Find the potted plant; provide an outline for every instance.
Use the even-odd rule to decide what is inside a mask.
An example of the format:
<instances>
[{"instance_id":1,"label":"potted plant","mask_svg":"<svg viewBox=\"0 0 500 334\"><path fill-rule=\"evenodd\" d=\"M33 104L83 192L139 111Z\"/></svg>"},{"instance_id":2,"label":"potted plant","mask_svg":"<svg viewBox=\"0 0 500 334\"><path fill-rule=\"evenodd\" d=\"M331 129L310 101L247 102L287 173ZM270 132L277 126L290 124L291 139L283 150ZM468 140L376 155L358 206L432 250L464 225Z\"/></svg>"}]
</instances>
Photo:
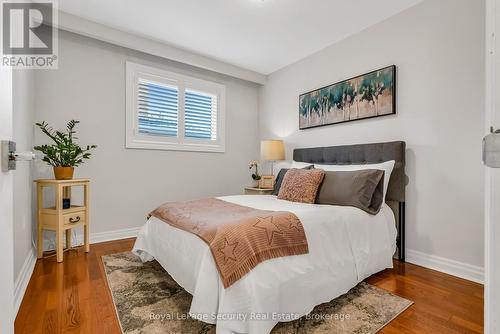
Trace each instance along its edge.
<instances>
[{"instance_id":1,"label":"potted plant","mask_svg":"<svg viewBox=\"0 0 500 334\"><path fill-rule=\"evenodd\" d=\"M253 173L252 174L252 178L258 185L258 181L262 178L261 177L258 171L258 162L256 161L251 161L249 164L249 169L255 168L255 172Z\"/></svg>"},{"instance_id":2,"label":"potted plant","mask_svg":"<svg viewBox=\"0 0 500 334\"><path fill-rule=\"evenodd\" d=\"M43 153L44 155L43 160L53 167L55 178L58 180L73 179L74 168L83 163L85 159L89 159L91 155L90 151L98 146L94 145L89 145L83 148L73 141L78 138L74 136L76 132L74 128L80 122L76 120L72 120L67 123L66 129L63 131L59 131L55 130L44 121L36 124L44 134L45 134L55 143L35 146L34 149Z\"/></svg>"}]
</instances>

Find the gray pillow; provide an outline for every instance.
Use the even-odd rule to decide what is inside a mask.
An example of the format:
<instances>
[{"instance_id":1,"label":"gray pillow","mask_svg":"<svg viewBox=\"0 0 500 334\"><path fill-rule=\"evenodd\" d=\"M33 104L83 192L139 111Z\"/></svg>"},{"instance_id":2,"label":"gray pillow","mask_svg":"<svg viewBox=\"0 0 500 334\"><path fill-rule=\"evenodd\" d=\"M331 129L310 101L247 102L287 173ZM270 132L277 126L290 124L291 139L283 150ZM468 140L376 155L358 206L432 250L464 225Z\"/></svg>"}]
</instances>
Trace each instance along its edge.
<instances>
[{"instance_id":1,"label":"gray pillow","mask_svg":"<svg viewBox=\"0 0 500 334\"><path fill-rule=\"evenodd\" d=\"M367 170L345 171L327 171L324 178L323 182L319 188L316 200L316 204L324 204L346 206L353 206L373 215L378 213L383 203L383 187L384 171L376 169L369 169Z\"/></svg>"},{"instance_id":2,"label":"gray pillow","mask_svg":"<svg viewBox=\"0 0 500 334\"><path fill-rule=\"evenodd\" d=\"M282 183L283 180L286 173L289 169L290 168L282 168L276 177L272 194L273 195L277 196L281 187ZM311 169L315 166L313 165L311 165L303 168L301 169Z\"/></svg>"}]
</instances>

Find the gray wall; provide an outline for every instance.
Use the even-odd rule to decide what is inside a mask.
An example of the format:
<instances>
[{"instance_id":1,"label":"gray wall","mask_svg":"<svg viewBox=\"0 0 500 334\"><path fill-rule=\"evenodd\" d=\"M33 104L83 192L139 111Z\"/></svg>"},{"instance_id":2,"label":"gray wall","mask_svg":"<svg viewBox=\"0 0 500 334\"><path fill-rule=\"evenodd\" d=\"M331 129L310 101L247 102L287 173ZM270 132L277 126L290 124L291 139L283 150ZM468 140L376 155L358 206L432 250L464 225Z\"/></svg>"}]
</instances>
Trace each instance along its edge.
<instances>
[{"instance_id":1,"label":"gray wall","mask_svg":"<svg viewBox=\"0 0 500 334\"><path fill-rule=\"evenodd\" d=\"M293 147L304 147L401 140L407 141L407 172L410 182L407 188L407 249L483 267L483 202L483 169L481 163L481 139L484 127L484 26L484 1L458 0L442 0L424 2L283 69L270 75L267 84L260 90L260 125L262 138L283 137L288 146L288 158ZM298 98L299 94L375 69L393 64L397 65L397 115L330 126L302 131L298 131Z\"/></svg>"},{"instance_id":2,"label":"gray wall","mask_svg":"<svg viewBox=\"0 0 500 334\"><path fill-rule=\"evenodd\" d=\"M91 159L76 170L76 177L91 177L91 233L110 231L143 226L147 213L163 202L213 196L243 193L243 187L251 181L247 165L250 160L258 157L259 134L258 129L258 89L254 84L169 61L66 32L61 32L59 42L59 69L54 71L37 71L35 79L36 87L36 121L44 120L57 127L64 127L67 120L76 119L81 121L77 130L79 141L84 144L97 144L98 148ZM210 153L125 149L125 64L127 60L220 82L226 85L226 153ZM51 168L37 162L34 172L36 176L52 177ZM37 130L34 142L41 143L47 140Z\"/></svg>"},{"instance_id":3,"label":"gray wall","mask_svg":"<svg viewBox=\"0 0 500 334\"><path fill-rule=\"evenodd\" d=\"M32 183L31 162L18 162L16 171L11 172L13 176L14 216L14 280L16 280L29 253L33 250L32 237L32 233L34 230L35 222L33 218L32 195ZM34 97L34 72L30 70L14 70L13 75L13 137L17 144L17 151L23 152L32 150L33 142Z\"/></svg>"}]
</instances>

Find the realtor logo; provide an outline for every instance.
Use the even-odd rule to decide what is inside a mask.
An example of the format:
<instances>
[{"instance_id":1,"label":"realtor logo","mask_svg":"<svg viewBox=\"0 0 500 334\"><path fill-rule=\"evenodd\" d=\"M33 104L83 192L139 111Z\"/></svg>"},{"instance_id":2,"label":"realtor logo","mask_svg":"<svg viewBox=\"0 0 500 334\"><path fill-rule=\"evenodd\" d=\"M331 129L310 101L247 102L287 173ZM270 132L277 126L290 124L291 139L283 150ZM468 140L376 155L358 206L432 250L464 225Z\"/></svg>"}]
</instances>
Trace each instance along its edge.
<instances>
[{"instance_id":1,"label":"realtor logo","mask_svg":"<svg viewBox=\"0 0 500 334\"><path fill-rule=\"evenodd\" d=\"M2 39L2 53L1 66L5 66L14 68L37 69L53 69L57 68L57 29L53 27L57 24L57 10L54 1L7 1L5 0L1 2L2 8L1 19L2 17Z\"/></svg>"}]
</instances>

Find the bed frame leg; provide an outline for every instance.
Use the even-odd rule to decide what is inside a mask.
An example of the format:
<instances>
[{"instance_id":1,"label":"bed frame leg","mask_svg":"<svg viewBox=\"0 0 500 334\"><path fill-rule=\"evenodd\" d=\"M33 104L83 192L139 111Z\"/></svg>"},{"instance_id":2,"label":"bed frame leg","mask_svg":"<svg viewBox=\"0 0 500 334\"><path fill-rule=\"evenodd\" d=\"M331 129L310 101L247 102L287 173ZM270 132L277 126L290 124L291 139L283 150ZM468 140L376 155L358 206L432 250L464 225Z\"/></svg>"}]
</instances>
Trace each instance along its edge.
<instances>
[{"instance_id":1,"label":"bed frame leg","mask_svg":"<svg viewBox=\"0 0 500 334\"><path fill-rule=\"evenodd\" d=\"M398 250L398 257L399 261L404 262L405 262L405 202L399 202L399 206L398 210L399 216L398 222L399 220L399 227Z\"/></svg>"}]
</instances>

